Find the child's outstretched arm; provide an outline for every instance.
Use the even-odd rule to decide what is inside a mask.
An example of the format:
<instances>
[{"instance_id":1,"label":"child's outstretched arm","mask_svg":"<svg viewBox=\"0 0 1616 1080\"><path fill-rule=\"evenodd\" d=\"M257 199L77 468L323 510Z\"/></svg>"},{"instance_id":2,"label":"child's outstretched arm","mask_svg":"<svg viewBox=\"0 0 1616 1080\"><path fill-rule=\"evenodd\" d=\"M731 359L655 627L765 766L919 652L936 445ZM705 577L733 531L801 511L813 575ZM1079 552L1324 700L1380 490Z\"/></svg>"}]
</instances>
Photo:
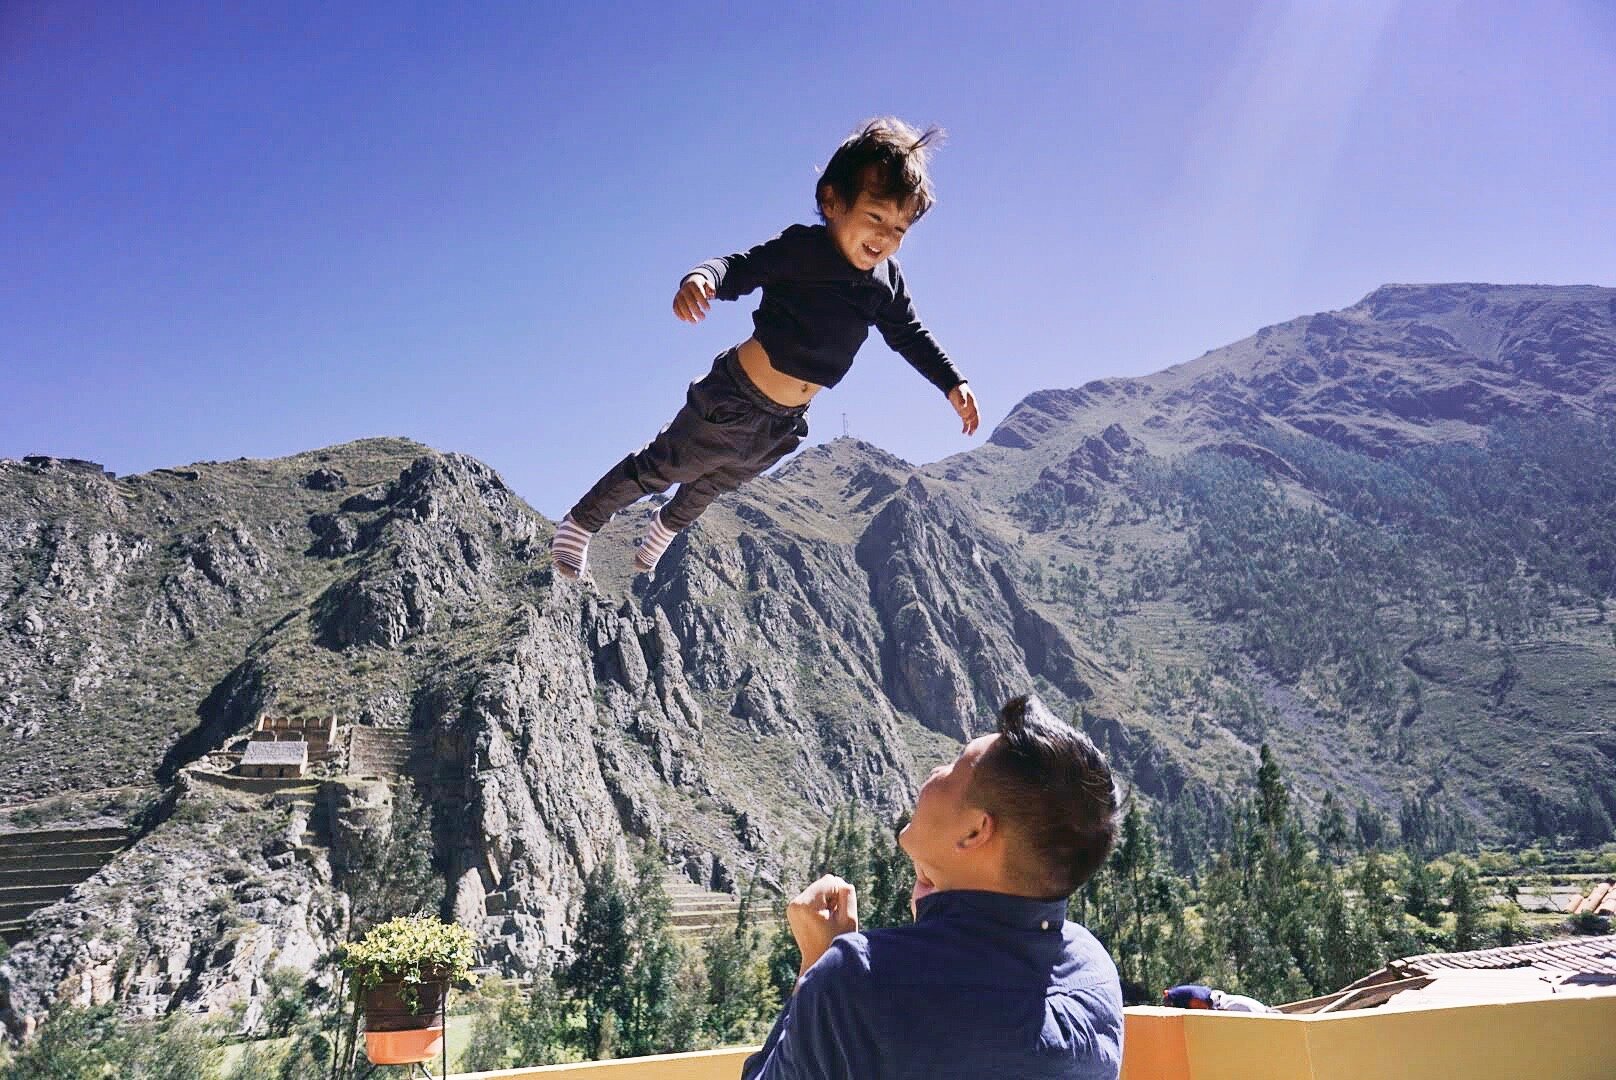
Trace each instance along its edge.
<instances>
[{"instance_id":1,"label":"child's outstretched arm","mask_svg":"<svg viewBox=\"0 0 1616 1080\"><path fill-rule=\"evenodd\" d=\"M979 408L974 394L963 376L918 318L895 260L892 260L894 295L877 313L876 324L887 344L932 384L945 393L962 422L962 433L973 435L979 426Z\"/></svg>"},{"instance_id":2,"label":"child's outstretched arm","mask_svg":"<svg viewBox=\"0 0 1616 1080\"><path fill-rule=\"evenodd\" d=\"M674 299L674 312L681 320L694 323L705 317L712 299L734 300L776 280L782 275L819 254L809 229L795 224L775 237L746 251L712 259L702 263L686 274Z\"/></svg>"}]
</instances>

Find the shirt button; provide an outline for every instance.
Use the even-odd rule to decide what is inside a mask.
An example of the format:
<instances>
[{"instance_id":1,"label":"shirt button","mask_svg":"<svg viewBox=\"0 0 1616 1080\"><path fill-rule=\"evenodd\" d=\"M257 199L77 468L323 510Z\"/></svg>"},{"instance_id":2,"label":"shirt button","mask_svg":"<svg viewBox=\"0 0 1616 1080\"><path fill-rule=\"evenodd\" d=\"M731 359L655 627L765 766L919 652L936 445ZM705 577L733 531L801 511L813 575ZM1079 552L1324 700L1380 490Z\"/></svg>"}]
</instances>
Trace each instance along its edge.
<instances>
[{"instance_id":1,"label":"shirt button","mask_svg":"<svg viewBox=\"0 0 1616 1080\"><path fill-rule=\"evenodd\" d=\"M1041 929L1047 931L1049 928L1050 924L1048 920L1041 921Z\"/></svg>"}]
</instances>

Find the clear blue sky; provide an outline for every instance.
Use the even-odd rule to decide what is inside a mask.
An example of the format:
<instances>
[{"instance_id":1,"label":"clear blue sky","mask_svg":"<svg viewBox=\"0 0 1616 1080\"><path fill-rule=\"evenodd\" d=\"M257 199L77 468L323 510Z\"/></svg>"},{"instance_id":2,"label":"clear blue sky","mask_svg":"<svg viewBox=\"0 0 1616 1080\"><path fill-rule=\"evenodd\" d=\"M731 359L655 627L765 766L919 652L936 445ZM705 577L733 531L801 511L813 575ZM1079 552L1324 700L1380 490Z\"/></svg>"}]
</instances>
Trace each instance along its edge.
<instances>
[{"instance_id":1,"label":"clear blue sky","mask_svg":"<svg viewBox=\"0 0 1616 1080\"><path fill-rule=\"evenodd\" d=\"M1477 281L1616 284L1616 6L1603 0L1451 2L759 4L343 3L248 5L159 2L0 1L0 456L46 453L95 459L122 474L203 459L276 456L369 435L401 434L485 459L540 511L556 518L605 467L657 431L716 352L749 334L751 302L722 305L698 328L674 320L668 304L684 269L811 218L815 169L860 118L884 112L945 126L952 136L934 162L940 205L912 231L901 257L921 314L970 378L986 409L982 433L967 442L945 401L874 338L845 382L814 405L815 439L851 431L918 463L974 446L1029 391L1160 369L1295 315L1349 305L1383 282Z\"/></svg>"}]
</instances>

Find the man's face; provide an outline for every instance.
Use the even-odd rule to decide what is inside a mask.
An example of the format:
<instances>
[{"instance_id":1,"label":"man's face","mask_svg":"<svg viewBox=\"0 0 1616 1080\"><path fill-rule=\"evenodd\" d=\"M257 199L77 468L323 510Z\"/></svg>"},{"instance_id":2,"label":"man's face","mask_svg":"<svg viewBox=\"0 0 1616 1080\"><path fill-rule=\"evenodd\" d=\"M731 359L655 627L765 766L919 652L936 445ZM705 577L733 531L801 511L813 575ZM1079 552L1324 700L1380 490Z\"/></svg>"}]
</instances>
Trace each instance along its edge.
<instances>
[{"instance_id":1,"label":"man's face","mask_svg":"<svg viewBox=\"0 0 1616 1080\"><path fill-rule=\"evenodd\" d=\"M996 733L982 736L970 742L953 762L934 769L920 790L911 820L899 835L900 845L915 863L918 893L930 892L940 879L946 885L953 876L950 871L967 852L958 845L968 837L981 819L981 808L972 806L967 798L977 763L1000 736Z\"/></svg>"},{"instance_id":2,"label":"man's face","mask_svg":"<svg viewBox=\"0 0 1616 1080\"><path fill-rule=\"evenodd\" d=\"M896 253L913 219L913 202L902 206L895 200L872 197L867 191L861 191L851 207L844 205L834 191L828 191L822 209L829 233L846 259L859 270L871 270L882 261Z\"/></svg>"}]
</instances>

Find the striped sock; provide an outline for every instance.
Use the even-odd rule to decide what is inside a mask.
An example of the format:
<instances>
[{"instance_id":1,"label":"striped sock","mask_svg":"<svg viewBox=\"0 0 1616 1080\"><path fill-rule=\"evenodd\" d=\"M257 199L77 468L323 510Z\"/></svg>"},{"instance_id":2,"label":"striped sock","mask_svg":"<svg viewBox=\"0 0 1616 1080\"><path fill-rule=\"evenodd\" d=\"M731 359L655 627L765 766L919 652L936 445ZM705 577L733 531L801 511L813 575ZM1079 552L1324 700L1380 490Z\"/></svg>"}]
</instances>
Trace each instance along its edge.
<instances>
[{"instance_id":1,"label":"striped sock","mask_svg":"<svg viewBox=\"0 0 1616 1080\"><path fill-rule=\"evenodd\" d=\"M557 525L550 549L554 569L565 578L573 579L582 575L587 563L587 550L592 534L573 522L569 514Z\"/></svg>"},{"instance_id":2,"label":"striped sock","mask_svg":"<svg viewBox=\"0 0 1616 1080\"><path fill-rule=\"evenodd\" d=\"M648 573L653 571L669 545L678 534L678 530L670 529L664 525L659 512L652 515L647 531L636 552L634 563L638 571Z\"/></svg>"}]
</instances>

